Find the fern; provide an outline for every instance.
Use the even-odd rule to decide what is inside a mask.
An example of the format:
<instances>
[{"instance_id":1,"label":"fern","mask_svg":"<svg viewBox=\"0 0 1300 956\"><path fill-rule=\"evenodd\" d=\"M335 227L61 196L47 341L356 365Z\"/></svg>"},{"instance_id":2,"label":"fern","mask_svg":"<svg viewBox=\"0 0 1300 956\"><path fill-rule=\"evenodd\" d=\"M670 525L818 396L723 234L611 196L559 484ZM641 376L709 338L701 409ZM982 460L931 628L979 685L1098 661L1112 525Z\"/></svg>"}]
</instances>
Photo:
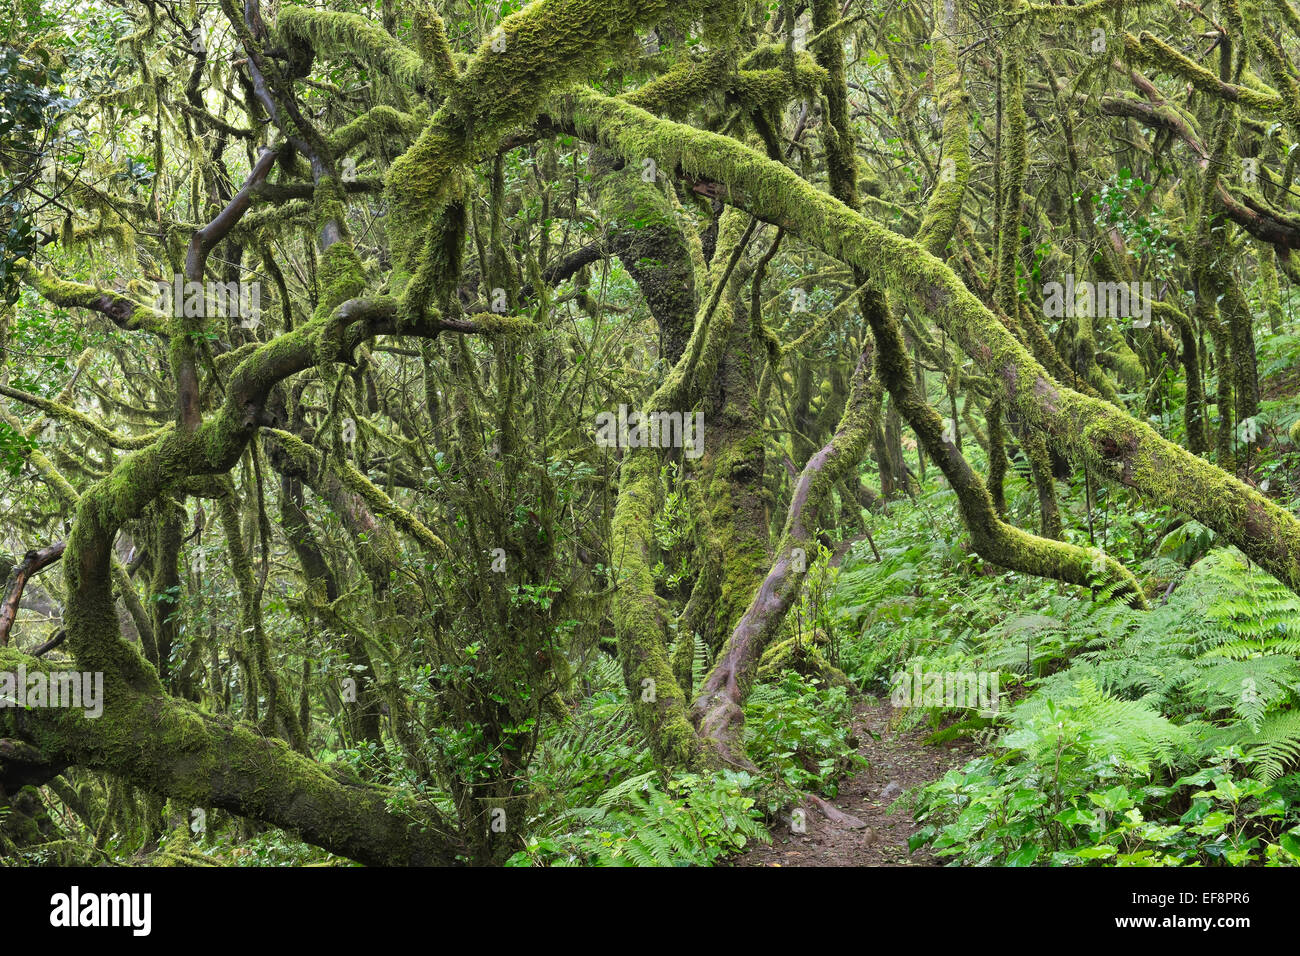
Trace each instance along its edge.
<instances>
[{"instance_id":1,"label":"fern","mask_svg":"<svg viewBox=\"0 0 1300 956\"><path fill-rule=\"evenodd\" d=\"M652 771L629 778L618 785L609 789L602 793L596 803L596 809L607 810L634 799L637 794L652 787L659 776L657 771Z\"/></svg>"},{"instance_id":2,"label":"fern","mask_svg":"<svg viewBox=\"0 0 1300 956\"><path fill-rule=\"evenodd\" d=\"M555 865L644 866L708 865L720 857L743 849L749 842L770 840L753 800L743 792L751 782L748 775L726 773L719 776L680 775L669 780L664 790L655 771L629 778L603 793L593 807L571 808L554 821L556 830L576 824L581 829L556 833L553 837L531 840L531 851L517 856L513 863L546 862Z\"/></svg>"},{"instance_id":3,"label":"fern","mask_svg":"<svg viewBox=\"0 0 1300 956\"><path fill-rule=\"evenodd\" d=\"M1079 746L1091 756L1111 756L1139 769L1155 761L1169 765L1195 749L1190 725L1175 725L1150 705L1149 700L1126 700L1107 693L1090 677L1081 677L1056 700L1046 693L1034 696L1014 710L1011 719L1013 729L1001 740L1004 747L1019 749L1035 760L1065 745Z\"/></svg>"},{"instance_id":4,"label":"fern","mask_svg":"<svg viewBox=\"0 0 1300 956\"><path fill-rule=\"evenodd\" d=\"M1286 702L1300 681L1300 662L1292 657L1279 655L1238 660L1222 660L1207 655L1199 660L1198 684L1208 709L1215 711L1227 709L1254 731L1268 711Z\"/></svg>"},{"instance_id":5,"label":"fern","mask_svg":"<svg viewBox=\"0 0 1300 956\"><path fill-rule=\"evenodd\" d=\"M694 650L692 658L692 686L698 688L702 686L713 663L708 645L697 632L692 635Z\"/></svg>"},{"instance_id":6,"label":"fern","mask_svg":"<svg viewBox=\"0 0 1300 956\"><path fill-rule=\"evenodd\" d=\"M1236 744L1244 749L1249 760L1254 763L1256 771L1260 778L1270 783L1280 778L1288 768L1300 761L1300 711L1287 711L1273 714L1262 720L1257 729L1246 731L1240 724L1215 732L1205 742L1212 745Z\"/></svg>"}]
</instances>

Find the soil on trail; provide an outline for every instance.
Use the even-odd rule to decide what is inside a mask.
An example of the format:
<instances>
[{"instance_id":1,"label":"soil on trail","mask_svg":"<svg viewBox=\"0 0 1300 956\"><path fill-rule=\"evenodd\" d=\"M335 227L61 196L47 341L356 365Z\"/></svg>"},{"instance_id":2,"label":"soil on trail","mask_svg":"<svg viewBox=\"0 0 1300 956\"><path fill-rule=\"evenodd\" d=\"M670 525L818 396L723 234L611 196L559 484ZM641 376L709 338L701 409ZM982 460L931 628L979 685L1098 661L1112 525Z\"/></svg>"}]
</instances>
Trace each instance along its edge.
<instances>
[{"instance_id":1,"label":"soil on trail","mask_svg":"<svg viewBox=\"0 0 1300 956\"><path fill-rule=\"evenodd\" d=\"M909 854L907 840L918 829L905 802L890 814L890 807L907 792L939 778L950 769L961 766L974 755L975 747L969 740L959 740L950 745L932 746L922 742L931 731L925 725L902 733L893 727L895 710L888 701L866 698L855 707L854 732L859 740L858 752L869 761L868 766L840 783L839 793L830 803L863 822L864 828L852 828L834 823L808 805L804 806L805 833L793 833L788 810L771 830L772 843L759 845L730 861L735 866L936 866L942 864L925 849Z\"/></svg>"}]
</instances>

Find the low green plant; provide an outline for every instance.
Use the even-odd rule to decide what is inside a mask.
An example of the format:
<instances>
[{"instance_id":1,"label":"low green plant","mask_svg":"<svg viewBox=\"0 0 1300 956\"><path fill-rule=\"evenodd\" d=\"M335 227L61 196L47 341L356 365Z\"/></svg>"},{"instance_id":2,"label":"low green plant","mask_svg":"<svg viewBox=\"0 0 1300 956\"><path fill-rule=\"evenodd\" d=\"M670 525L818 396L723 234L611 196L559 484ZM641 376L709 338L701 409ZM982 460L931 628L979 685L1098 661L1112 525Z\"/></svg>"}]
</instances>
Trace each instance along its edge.
<instances>
[{"instance_id":1,"label":"low green plant","mask_svg":"<svg viewBox=\"0 0 1300 956\"><path fill-rule=\"evenodd\" d=\"M836 795L840 776L865 766L866 761L856 751L851 731L852 703L846 687L825 685L820 679L805 677L792 670L785 670L778 681L756 685L745 705L745 745L747 754L760 768L773 776L776 786L769 800L769 811L774 812L795 793L817 790L829 797Z\"/></svg>"},{"instance_id":2,"label":"low green plant","mask_svg":"<svg viewBox=\"0 0 1300 956\"><path fill-rule=\"evenodd\" d=\"M509 860L507 865L687 866L711 864L723 856L743 850L752 841L766 841L768 837L754 798L745 794L754 782L747 774L726 772L715 775L680 774L662 781L654 770L630 778L602 793L591 806L572 807L558 816L547 830L527 837L526 846Z\"/></svg>"}]
</instances>

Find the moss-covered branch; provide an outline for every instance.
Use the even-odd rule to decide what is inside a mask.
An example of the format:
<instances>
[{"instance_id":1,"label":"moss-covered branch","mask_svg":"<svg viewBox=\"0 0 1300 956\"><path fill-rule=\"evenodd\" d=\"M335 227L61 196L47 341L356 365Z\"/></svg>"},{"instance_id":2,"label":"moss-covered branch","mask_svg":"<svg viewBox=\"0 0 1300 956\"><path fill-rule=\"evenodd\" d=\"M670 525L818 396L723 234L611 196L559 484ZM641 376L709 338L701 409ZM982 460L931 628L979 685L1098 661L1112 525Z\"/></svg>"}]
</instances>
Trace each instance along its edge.
<instances>
[{"instance_id":1,"label":"moss-covered branch","mask_svg":"<svg viewBox=\"0 0 1300 956\"><path fill-rule=\"evenodd\" d=\"M46 708L26 712L20 733L15 710L0 710L0 737L23 738L43 754L126 779L148 792L170 796L185 806L222 809L284 828L307 842L371 865L454 865L460 850L436 811L386 789L332 774L311 760L291 751L282 741L260 735L250 726L205 714L184 701L135 691L105 680L103 714L91 719L78 709ZM33 674L49 668L47 663L8 649L0 649L0 670L15 672L20 665Z\"/></svg>"},{"instance_id":2,"label":"moss-covered branch","mask_svg":"<svg viewBox=\"0 0 1300 956\"><path fill-rule=\"evenodd\" d=\"M908 305L937 320L991 378L1028 424L1045 429L1054 444L1082 457L1101 472L1211 526L1294 589L1300 590L1300 521L1239 480L1159 436L1154 430L1104 401L1080 394L1057 383L949 268L908 239L891 232L813 188L788 169L726 137L683 127L592 92L570 97L573 127L625 156L656 156L662 166L728 184L732 199L762 219L775 223L847 262L861 266L896 291Z\"/></svg>"}]
</instances>

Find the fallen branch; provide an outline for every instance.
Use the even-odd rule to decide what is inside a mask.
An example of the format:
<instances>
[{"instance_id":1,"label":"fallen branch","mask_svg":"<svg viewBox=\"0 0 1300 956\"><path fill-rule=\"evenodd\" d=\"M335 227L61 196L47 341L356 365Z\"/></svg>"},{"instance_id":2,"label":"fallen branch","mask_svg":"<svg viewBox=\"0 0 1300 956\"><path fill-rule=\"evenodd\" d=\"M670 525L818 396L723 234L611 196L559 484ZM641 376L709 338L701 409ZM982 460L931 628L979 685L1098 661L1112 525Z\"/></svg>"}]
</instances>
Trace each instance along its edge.
<instances>
[{"instance_id":1,"label":"fallen branch","mask_svg":"<svg viewBox=\"0 0 1300 956\"><path fill-rule=\"evenodd\" d=\"M45 548L26 552L22 560L12 571L4 601L0 605L0 646L5 646L18 611L24 589L29 579L42 570L62 558L66 545L66 541L60 541Z\"/></svg>"}]
</instances>

